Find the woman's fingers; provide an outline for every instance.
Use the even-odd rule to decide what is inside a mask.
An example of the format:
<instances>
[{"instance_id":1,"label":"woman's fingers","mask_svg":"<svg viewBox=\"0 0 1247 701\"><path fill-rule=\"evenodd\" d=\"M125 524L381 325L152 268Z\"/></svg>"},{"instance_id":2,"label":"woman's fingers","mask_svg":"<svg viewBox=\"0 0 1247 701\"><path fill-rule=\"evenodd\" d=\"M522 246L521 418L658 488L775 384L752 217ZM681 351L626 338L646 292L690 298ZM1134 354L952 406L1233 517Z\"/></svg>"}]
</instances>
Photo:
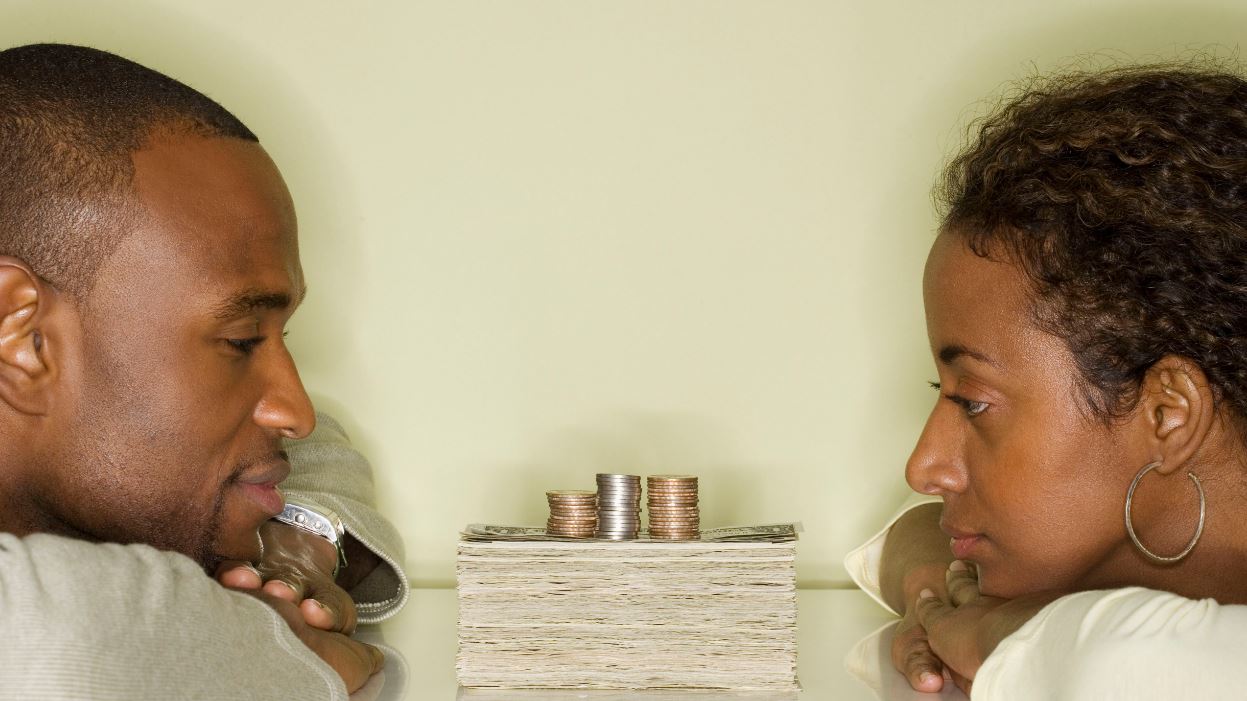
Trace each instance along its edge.
<instances>
[{"instance_id":1,"label":"woman's fingers","mask_svg":"<svg viewBox=\"0 0 1247 701\"><path fill-rule=\"evenodd\" d=\"M925 630L931 630L945 616L955 609L937 597L931 589L924 589L920 592L918 601L914 605L914 610L918 623Z\"/></svg>"},{"instance_id":2,"label":"woman's fingers","mask_svg":"<svg viewBox=\"0 0 1247 701\"><path fill-rule=\"evenodd\" d=\"M976 571L967 563L961 560L955 560L950 565L946 574L946 583L950 601L955 608L976 601L980 595Z\"/></svg>"},{"instance_id":3,"label":"woman's fingers","mask_svg":"<svg viewBox=\"0 0 1247 701\"><path fill-rule=\"evenodd\" d=\"M955 685L967 696L971 695L973 681L954 671L950 670L951 677Z\"/></svg>"},{"instance_id":4,"label":"woman's fingers","mask_svg":"<svg viewBox=\"0 0 1247 701\"><path fill-rule=\"evenodd\" d=\"M924 638L920 645L916 643L905 657L903 664L904 674L912 688L918 691L929 692L938 692L944 685L943 667L939 660L930 649Z\"/></svg>"},{"instance_id":5,"label":"woman's fingers","mask_svg":"<svg viewBox=\"0 0 1247 701\"><path fill-rule=\"evenodd\" d=\"M918 691L931 692L939 691L944 686L943 665L931 650L924 628L916 624L915 620L911 614L905 618L895 630L891 644L891 656L894 667L905 676L911 687Z\"/></svg>"}]
</instances>

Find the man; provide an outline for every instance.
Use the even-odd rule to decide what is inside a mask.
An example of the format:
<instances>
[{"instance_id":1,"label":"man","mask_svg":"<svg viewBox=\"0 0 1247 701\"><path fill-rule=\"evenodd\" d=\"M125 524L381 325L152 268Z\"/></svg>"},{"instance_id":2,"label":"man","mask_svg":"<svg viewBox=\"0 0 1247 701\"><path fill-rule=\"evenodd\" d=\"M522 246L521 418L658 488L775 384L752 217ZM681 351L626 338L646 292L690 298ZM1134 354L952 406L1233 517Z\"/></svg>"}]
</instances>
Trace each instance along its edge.
<instances>
[{"instance_id":1,"label":"man","mask_svg":"<svg viewBox=\"0 0 1247 701\"><path fill-rule=\"evenodd\" d=\"M0 617L8 642L0 651L0 696L7 698L343 698L383 664L379 651L350 639L356 610L340 585L364 587L361 616L374 621L401 606L405 592L394 531L368 510L368 470L332 423L306 443L283 443L308 437L317 421L283 340L284 326L305 294L292 202L275 166L246 126L210 99L165 76L115 56L79 46L33 45L0 52L0 440ZM349 564L335 581L338 550L321 537L270 520L284 510L279 485L291 470L287 448L308 466L301 485L354 521L345 544ZM345 487L334 485L334 469L351 475ZM221 587L205 571L246 592Z\"/></svg>"}]
</instances>

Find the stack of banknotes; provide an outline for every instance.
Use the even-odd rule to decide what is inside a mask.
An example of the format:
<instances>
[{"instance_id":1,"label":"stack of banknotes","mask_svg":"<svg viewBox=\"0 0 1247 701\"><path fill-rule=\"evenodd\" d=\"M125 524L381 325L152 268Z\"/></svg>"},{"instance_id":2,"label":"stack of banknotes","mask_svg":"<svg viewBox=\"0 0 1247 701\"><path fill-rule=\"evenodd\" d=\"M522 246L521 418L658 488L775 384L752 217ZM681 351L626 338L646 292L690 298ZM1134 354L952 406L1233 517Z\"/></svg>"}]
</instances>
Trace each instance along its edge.
<instances>
[{"instance_id":1,"label":"stack of banknotes","mask_svg":"<svg viewBox=\"0 0 1247 701\"><path fill-rule=\"evenodd\" d=\"M789 524L704 530L697 541L651 540L644 531L637 540L577 539L546 535L546 529L471 525L462 532L458 550L459 647L456 666L460 685L471 688L685 689L792 690L797 688L795 548L797 527Z\"/></svg>"}]
</instances>

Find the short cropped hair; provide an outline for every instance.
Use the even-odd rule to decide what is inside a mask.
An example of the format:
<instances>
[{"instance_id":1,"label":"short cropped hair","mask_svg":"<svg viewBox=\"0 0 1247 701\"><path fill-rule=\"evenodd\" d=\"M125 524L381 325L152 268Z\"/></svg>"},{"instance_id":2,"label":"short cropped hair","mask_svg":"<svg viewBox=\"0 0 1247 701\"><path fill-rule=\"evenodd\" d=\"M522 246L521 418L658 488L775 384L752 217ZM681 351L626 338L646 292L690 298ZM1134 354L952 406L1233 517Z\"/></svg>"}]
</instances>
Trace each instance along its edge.
<instances>
[{"instance_id":1,"label":"short cropped hair","mask_svg":"<svg viewBox=\"0 0 1247 701\"><path fill-rule=\"evenodd\" d=\"M1214 64L1125 67L1036 79L979 124L967 148L951 162L936 193L943 212L942 230L965 236L974 252L985 257L1003 256L1023 269L1032 287L1035 318L1044 329L1064 339L1079 368L1083 396L1093 413L1107 420L1128 414L1136 406L1146 371L1166 354L1192 359L1208 377L1218 402L1227 402L1240 419L1247 416L1247 82L1234 70Z\"/></svg>"},{"instance_id":2,"label":"short cropped hair","mask_svg":"<svg viewBox=\"0 0 1247 701\"><path fill-rule=\"evenodd\" d=\"M0 253L24 260L42 279L82 300L89 292L102 263L133 226L133 157L158 133L185 134L259 141L242 122L208 97L171 78L119 56L91 48L57 44L35 44L0 51Z\"/></svg>"}]
</instances>

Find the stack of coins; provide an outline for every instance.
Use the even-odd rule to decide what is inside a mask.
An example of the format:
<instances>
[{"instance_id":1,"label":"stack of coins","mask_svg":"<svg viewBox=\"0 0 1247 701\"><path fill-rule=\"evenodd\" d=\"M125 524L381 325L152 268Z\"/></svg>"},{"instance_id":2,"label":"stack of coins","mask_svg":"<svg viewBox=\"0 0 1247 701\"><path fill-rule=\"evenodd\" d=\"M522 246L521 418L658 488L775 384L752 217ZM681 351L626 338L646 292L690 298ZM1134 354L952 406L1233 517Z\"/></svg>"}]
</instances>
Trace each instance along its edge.
<instances>
[{"instance_id":1,"label":"stack of coins","mask_svg":"<svg viewBox=\"0 0 1247 701\"><path fill-rule=\"evenodd\" d=\"M596 477L598 490L597 495L597 537L612 540L622 540L635 539L640 529L640 504L641 494L640 477L636 475L612 474L599 473Z\"/></svg>"},{"instance_id":2,"label":"stack of coins","mask_svg":"<svg viewBox=\"0 0 1247 701\"><path fill-rule=\"evenodd\" d=\"M656 475L647 477L649 521L649 534L652 539L673 540L694 540L700 538L698 496L698 481L696 476L678 475Z\"/></svg>"},{"instance_id":3,"label":"stack of coins","mask_svg":"<svg viewBox=\"0 0 1247 701\"><path fill-rule=\"evenodd\" d=\"M547 535L575 538L590 538L594 536L597 523L597 497L594 492L577 490L555 490L546 492L550 512L547 528Z\"/></svg>"}]
</instances>

